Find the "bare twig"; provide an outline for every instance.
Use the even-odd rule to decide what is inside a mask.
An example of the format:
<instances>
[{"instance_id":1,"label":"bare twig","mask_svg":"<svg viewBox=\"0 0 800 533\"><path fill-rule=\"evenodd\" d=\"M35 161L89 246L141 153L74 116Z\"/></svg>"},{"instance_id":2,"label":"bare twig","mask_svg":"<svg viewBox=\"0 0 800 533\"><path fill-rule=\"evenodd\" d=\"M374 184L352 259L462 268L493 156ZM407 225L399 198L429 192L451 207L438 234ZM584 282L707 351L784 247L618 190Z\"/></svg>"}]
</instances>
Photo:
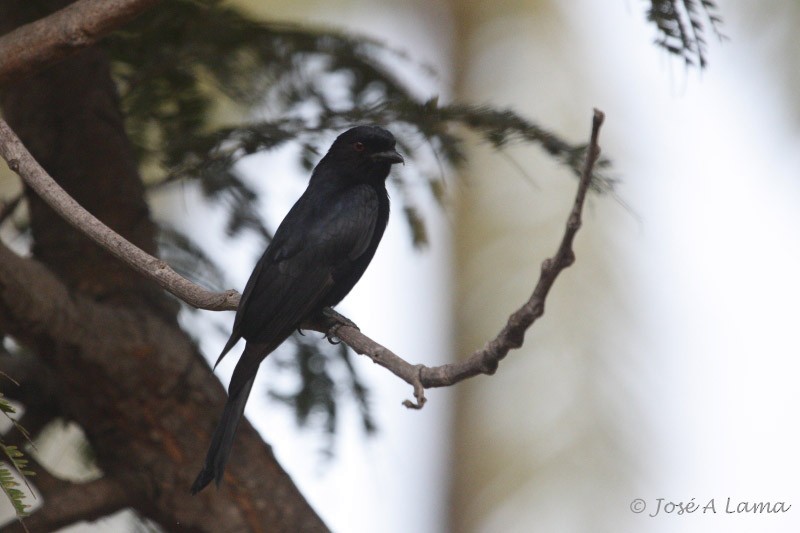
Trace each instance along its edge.
<instances>
[{"instance_id":1,"label":"bare twig","mask_svg":"<svg viewBox=\"0 0 800 533\"><path fill-rule=\"evenodd\" d=\"M434 367L412 364L362 334L358 329L346 324L340 325L334 335L360 354L365 355L414 387L415 402L407 399L403 403L406 407L420 409L426 401L424 388L449 386L480 374L493 374L501 361L510 350L522 346L526 330L543 314L546 298L557 276L574 262L573 240L581 224L582 208L591 182L593 168L600 152L598 141L599 131L605 116L600 110L594 110L591 137L587 152L584 166L572 209L566 224L566 229L556 254L543 262L540 277L530 298L515 312L509 317L506 325L494 339L462 361ZM315 326L318 331L327 332L330 328Z\"/></svg>"},{"instance_id":2,"label":"bare twig","mask_svg":"<svg viewBox=\"0 0 800 533\"><path fill-rule=\"evenodd\" d=\"M78 50L90 46L109 33L125 24L146 10L158 4L161 0L79 0L46 17L20 27L0 38L0 85L30 75Z\"/></svg>"},{"instance_id":3,"label":"bare twig","mask_svg":"<svg viewBox=\"0 0 800 533\"><path fill-rule=\"evenodd\" d=\"M411 364L388 349L368 337L347 321L328 319L302 326L338 338L359 354L365 355L414 387L415 401L405 400L404 406L420 409L426 401L424 388L448 386L480 374L493 374L501 361L510 350L522 346L527 329L543 314L546 298L557 276L575 261L573 242L581 223L582 208L592 179L592 171L600 152L598 144L599 131L604 119L603 113L595 109L591 137L579 186L561 243L555 255L543 262L539 279L530 298L510 316L505 326L497 336L467 358L459 362L433 367ZM201 309L216 310L231 310L236 308L240 296L234 289L221 293L211 292L180 276L162 261L149 255L114 232L80 206L36 162L5 122L0 119L0 153L12 169L55 210L70 223L110 252L140 272L154 279L166 290L187 303Z\"/></svg>"},{"instance_id":4,"label":"bare twig","mask_svg":"<svg viewBox=\"0 0 800 533\"><path fill-rule=\"evenodd\" d=\"M18 173L28 185L49 205L67 221L111 253L141 273L153 279L165 289L190 305L201 309L218 310L233 310L238 305L239 295L233 290L217 293L204 289L179 275L163 261L148 254L116 233L87 211L62 189L34 159L4 120L0 119L0 154L7 162L11 170Z\"/></svg>"}]
</instances>

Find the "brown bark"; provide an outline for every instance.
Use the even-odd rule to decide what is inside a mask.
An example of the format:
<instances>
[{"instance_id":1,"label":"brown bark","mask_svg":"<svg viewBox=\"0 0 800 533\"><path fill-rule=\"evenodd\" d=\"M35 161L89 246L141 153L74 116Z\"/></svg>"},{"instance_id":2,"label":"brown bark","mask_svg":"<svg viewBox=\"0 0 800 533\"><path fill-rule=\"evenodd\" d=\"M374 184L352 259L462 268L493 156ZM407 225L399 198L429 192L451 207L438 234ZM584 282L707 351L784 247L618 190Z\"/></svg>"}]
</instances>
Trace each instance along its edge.
<instances>
[{"instance_id":1,"label":"brown bark","mask_svg":"<svg viewBox=\"0 0 800 533\"><path fill-rule=\"evenodd\" d=\"M130 506L170 531L325 531L325 527L275 460L270 449L248 423L241 426L223 487L192 498L187 490L201 464L209 437L226 395L193 342L176 324L176 305L151 281L135 273L64 222L32 192L27 192L34 242L32 259L20 258L0 244L0 328L34 350L59 381L59 410L83 426L107 479L91 488L115 487L111 490L94 490L99 502L82 515L94 519L98 508L108 513L116 506ZM88 48L33 76L5 86L0 104L8 121L41 164L80 204L144 251L155 252L155 228L148 211L133 153L126 137L107 58L99 48ZM16 9L29 0L7 1L0 4L0 17L4 25L24 23ZM43 487L45 502L72 502L63 484L51 483ZM30 517L40 531L60 522L44 514ZM101 501L104 493L114 500Z\"/></svg>"},{"instance_id":2,"label":"brown bark","mask_svg":"<svg viewBox=\"0 0 800 533\"><path fill-rule=\"evenodd\" d=\"M0 84L29 75L81 49L92 45L102 37L161 1L162 0L79 0L45 18L30 22L30 26L20 27L15 31L0 37ZM40 1L31 4L44 3Z\"/></svg>"}]
</instances>

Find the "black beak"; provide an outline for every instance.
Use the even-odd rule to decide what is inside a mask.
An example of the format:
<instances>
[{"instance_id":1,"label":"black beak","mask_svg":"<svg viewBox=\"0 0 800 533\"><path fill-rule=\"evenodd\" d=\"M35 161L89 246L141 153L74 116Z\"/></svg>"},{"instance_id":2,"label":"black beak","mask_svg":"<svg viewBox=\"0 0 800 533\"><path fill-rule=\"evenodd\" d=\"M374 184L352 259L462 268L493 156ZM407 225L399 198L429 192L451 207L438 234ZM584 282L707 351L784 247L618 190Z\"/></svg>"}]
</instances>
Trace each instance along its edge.
<instances>
[{"instance_id":1,"label":"black beak","mask_svg":"<svg viewBox=\"0 0 800 533\"><path fill-rule=\"evenodd\" d=\"M404 158L395 150L386 150L388 151L378 152L371 155L371 158L376 161L383 161L388 162L391 164L404 163Z\"/></svg>"}]
</instances>

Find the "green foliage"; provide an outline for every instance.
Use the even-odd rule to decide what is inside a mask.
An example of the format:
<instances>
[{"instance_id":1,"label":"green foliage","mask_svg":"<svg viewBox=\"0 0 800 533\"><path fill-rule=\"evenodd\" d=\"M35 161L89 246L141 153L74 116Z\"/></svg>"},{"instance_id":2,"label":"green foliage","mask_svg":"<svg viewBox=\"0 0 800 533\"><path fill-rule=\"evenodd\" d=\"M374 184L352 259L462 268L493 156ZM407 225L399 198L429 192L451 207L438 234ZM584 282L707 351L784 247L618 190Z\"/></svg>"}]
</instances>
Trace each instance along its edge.
<instances>
[{"instance_id":1,"label":"green foliage","mask_svg":"<svg viewBox=\"0 0 800 533\"><path fill-rule=\"evenodd\" d=\"M413 159L427 150L451 166L463 162L462 131L469 128L498 149L514 140L541 145L545 150L579 174L584 146L571 144L514 113L480 106L440 105L436 99L421 101L393 75L385 60L403 57L375 40L328 29L277 23L257 23L216 1L177 0L138 19L136 25L108 41L123 100L128 129L151 179L161 183L182 179L198 181L207 199L224 204L229 214L228 233L235 236L243 229L252 229L268 238L269 233L254 208L256 194L241 178L233 165L242 157L295 142L301 146L299 163L309 169L329 142L332 134L357 123L374 123L392 126L404 155ZM227 103L228 120L235 110L241 119L232 124L219 123L220 99ZM419 218L408 216L413 235L419 236ZM610 181L598 175L597 189L609 189ZM432 185L441 180L442 174L425 177ZM262 120L247 119L255 114L267 117ZM405 213L419 213L411 204ZM395 185L411 180L400 178Z\"/></svg>"},{"instance_id":2,"label":"green foliage","mask_svg":"<svg viewBox=\"0 0 800 533\"><path fill-rule=\"evenodd\" d=\"M659 35L655 43L670 53L683 59L687 66L697 64L701 70L707 66L707 41L705 35L706 30L705 25L706 21L718 39L723 40L724 36L721 32L722 20L718 13L718 8L713 0L650 0L650 7L647 12L647 19L656 25Z\"/></svg>"},{"instance_id":3,"label":"green foliage","mask_svg":"<svg viewBox=\"0 0 800 533\"><path fill-rule=\"evenodd\" d=\"M7 445L4 440L0 437L0 451L6 462L0 463L0 489L12 504L17 516L20 520L28 515L28 510L29 505L25 503L26 494L19 488L20 484L11 473L13 469L24 481L26 477L35 475L35 473L27 468L28 462L22 451L13 445ZM16 421L12 416L16 411L12 404L0 393L0 411L13 425L16 430L21 432L25 439L29 440L28 433Z\"/></svg>"},{"instance_id":4,"label":"green foliage","mask_svg":"<svg viewBox=\"0 0 800 533\"><path fill-rule=\"evenodd\" d=\"M4 463L0 465L0 487L13 506L18 518L23 518L28 515L27 509L29 505L25 503L25 493L18 488L20 485L15 479L10 469ZM23 476L27 476L34 475L32 471L26 469L27 463L23 453L14 446L11 446L0 443L0 449L5 457L11 464L13 469Z\"/></svg>"}]
</instances>

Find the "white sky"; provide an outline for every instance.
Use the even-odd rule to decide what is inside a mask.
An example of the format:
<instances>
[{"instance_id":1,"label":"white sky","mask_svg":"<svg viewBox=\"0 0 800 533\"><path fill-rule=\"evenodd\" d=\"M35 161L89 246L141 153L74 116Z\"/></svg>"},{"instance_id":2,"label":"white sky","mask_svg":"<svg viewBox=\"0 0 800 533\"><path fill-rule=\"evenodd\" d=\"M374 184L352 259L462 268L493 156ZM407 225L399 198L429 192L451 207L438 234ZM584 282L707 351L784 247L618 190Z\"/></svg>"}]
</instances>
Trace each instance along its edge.
<instances>
[{"instance_id":1,"label":"white sky","mask_svg":"<svg viewBox=\"0 0 800 533\"><path fill-rule=\"evenodd\" d=\"M639 21L639 11L604 2L602 13L611 18L603 21L599 6L584 2L583 27L590 33L598 57L587 57L596 77L608 67L614 68L597 102L609 115L604 146L626 182L627 199L642 218L642 236L630 252L641 273L639 307L650 320L649 347L639 355L657 375L644 396L650 425L657 429L659 445L644 454L659 462L649 465L655 476L639 497L654 506L656 497L705 503L715 497L720 515L637 517L636 527L648 531L740 531L785 532L800 530L800 467L797 419L800 342L796 333L800 287L800 241L796 235L800 224L799 139L788 121L774 75L767 71L766 50L751 43L734 6L724 5L725 32L733 38L722 46L712 43L709 70L700 76L663 59L663 54L644 44L653 33ZM795 507L784 515L758 516L724 515L724 502L729 496L735 501L786 501ZM615 58L614 62L598 60L599 55Z\"/></svg>"}]
</instances>

